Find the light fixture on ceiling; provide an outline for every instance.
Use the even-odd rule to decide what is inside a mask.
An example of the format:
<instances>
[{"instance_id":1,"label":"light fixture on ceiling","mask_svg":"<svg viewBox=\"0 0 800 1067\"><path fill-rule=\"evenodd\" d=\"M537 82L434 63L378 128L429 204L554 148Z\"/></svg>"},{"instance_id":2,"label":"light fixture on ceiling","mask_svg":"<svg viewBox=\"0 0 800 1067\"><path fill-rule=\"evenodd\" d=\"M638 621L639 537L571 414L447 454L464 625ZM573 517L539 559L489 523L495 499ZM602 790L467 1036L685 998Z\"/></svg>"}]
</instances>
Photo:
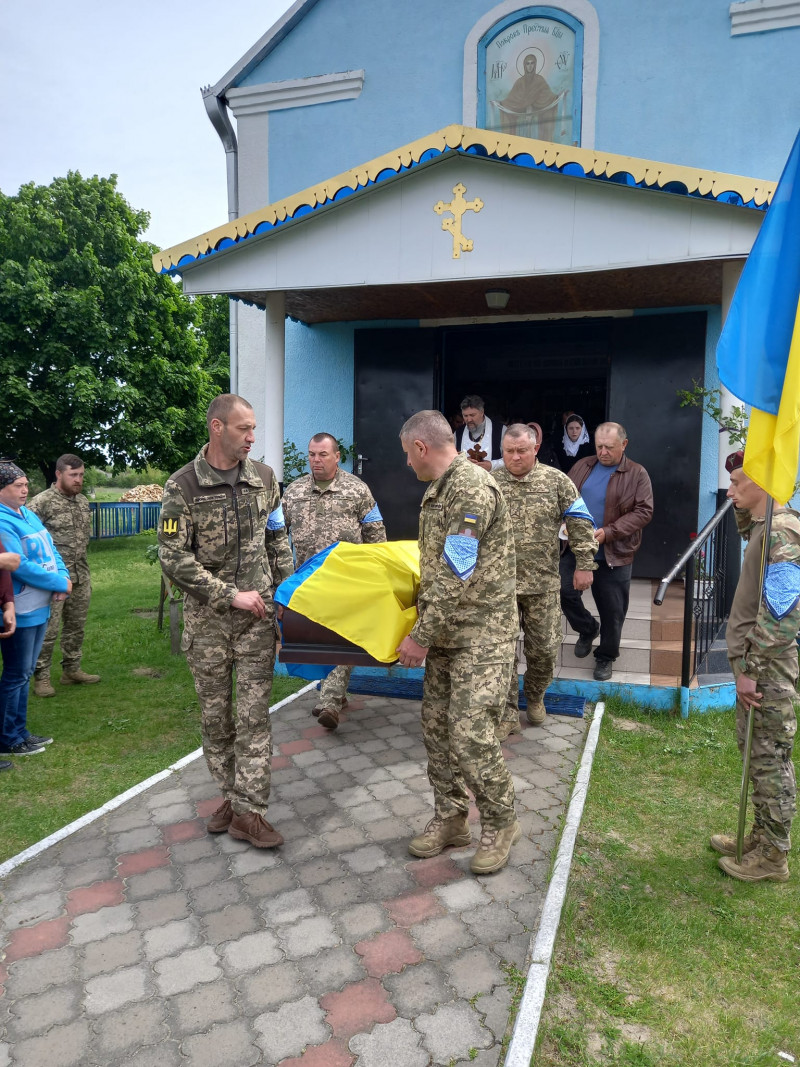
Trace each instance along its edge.
<instances>
[{"instance_id":1,"label":"light fixture on ceiling","mask_svg":"<svg viewBox=\"0 0 800 1067\"><path fill-rule=\"evenodd\" d=\"M486 303L489 309L496 310L502 310L507 307L510 297L509 291L502 289L490 289L485 292Z\"/></svg>"}]
</instances>

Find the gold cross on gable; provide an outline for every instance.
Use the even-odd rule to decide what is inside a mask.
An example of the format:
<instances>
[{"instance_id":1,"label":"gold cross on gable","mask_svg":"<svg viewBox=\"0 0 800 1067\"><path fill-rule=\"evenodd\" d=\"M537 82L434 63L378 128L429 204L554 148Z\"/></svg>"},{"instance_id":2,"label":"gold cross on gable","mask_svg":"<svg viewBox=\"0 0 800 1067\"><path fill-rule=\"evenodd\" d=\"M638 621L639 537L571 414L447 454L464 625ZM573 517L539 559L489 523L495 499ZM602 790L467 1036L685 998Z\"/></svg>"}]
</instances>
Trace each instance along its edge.
<instances>
[{"instance_id":1,"label":"gold cross on gable","mask_svg":"<svg viewBox=\"0 0 800 1067\"><path fill-rule=\"evenodd\" d=\"M464 237L461 230L462 215L468 210L479 212L484 206L483 201L478 198L468 201L463 198L467 188L459 182L453 189L454 197L450 203L445 203L441 200L434 205L433 210L441 216L444 212L450 212L453 217L442 219L442 229L451 233L453 238L453 258L460 258L462 250L468 252L473 250L473 241Z\"/></svg>"}]
</instances>

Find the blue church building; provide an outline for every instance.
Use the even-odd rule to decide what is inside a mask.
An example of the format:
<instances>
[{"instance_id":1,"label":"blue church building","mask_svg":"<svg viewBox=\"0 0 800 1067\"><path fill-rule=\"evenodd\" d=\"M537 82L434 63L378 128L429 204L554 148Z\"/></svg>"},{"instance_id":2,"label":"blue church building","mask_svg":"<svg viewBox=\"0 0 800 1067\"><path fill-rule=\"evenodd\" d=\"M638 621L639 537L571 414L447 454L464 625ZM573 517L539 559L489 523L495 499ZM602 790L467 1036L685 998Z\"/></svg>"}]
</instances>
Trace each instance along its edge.
<instances>
[{"instance_id":1,"label":"blue church building","mask_svg":"<svg viewBox=\"0 0 800 1067\"><path fill-rule=\"evenodd\" d=\"M465 393L480 393L492 418L537 421L548 431L569 408L593 426L609 417L627 426L630 455L651 472L657 512L636 562L639 577L660 577L716 507L728 441L712 420L677 397L695 381L716 389L715 344L741 268L756 236L800 122L800 15L781 0L683 0L651 5L629 0L563 0L546 5L468 0L452 5L424 0L300 0L202 97L228 164L228 202L209 230L155 256L155 269L182 276L185 292L231 295L231 388L254 403L261 437L254 450L280 471L284 438L304 449L310 435L324 429L357 446L357 465L381 505L390 538L414 536L422 487L404 467L397 430L413 411L432 406L451 416Z\"/></svg>"}]
</instances>

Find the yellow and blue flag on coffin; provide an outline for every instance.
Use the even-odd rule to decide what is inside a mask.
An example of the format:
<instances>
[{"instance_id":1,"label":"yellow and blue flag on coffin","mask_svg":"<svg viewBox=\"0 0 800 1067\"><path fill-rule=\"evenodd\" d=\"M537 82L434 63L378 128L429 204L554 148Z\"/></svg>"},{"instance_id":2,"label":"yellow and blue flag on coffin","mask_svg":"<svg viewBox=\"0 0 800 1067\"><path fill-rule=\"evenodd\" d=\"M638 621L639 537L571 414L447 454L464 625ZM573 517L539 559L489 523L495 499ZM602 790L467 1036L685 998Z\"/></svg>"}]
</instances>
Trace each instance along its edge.
<instances>
[{"instance_id":1,"label":"yellow and blue flag on coffin","mask_svg":"<svg viewBox=\"0 0 800 1067\"><path fill-rule=\"evenodd\" d=\"M397 660L396 649L415 624L417 617L416 605L420 574L418 545L416 541L396 541L374 544L355 544L336 542L308 560L290 577L278 586L274 598L276 602L335 632L348 641L359 646L380 662L391 663Z\"/></svg>"},{"instance_id":2,"label":"yellow and blue flag on coffin","mask_svg":"<svg viewBox=\"0 0 800 1067\"><path fill-rule=\"evenodd\" d=\"M735 396L752 406L743 471L782 505L793 495L800 453L800 136L799 132L738 284L717 347L717 364L721 381Z\"/></svg>"}]
</instances>

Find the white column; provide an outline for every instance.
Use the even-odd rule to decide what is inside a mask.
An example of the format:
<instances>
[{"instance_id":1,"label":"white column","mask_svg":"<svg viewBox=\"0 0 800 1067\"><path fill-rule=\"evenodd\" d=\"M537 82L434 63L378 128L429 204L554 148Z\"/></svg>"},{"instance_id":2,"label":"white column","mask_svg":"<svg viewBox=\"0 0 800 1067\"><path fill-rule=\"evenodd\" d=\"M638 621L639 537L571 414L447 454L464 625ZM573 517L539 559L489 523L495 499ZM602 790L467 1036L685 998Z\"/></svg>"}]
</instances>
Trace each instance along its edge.
<instances>
[{"instance_id":1,"label":"white column","mask_svg":"<svg viewBox=\"0 0 800 1067\"><path fill-rule=\"evenodd\" d=\"M722 303L722 325L725 323L736 286L745 262L737 259L723 262ZM727 457L734 449L730 442L728 433L722 430L719 435L718 487L727 489L730 483L730 477L725 468L725 461ZM737 400L724 385L720 385L722 417L723 421Z\"/></svg>"},{"instance_id":2,"label":"white column","mask_svg":"<svg viewBox=\"0 0 800 1067\"><path fill-rule=\"evenodd\" d=\"M268 293L265 320L264 397L263 420L263 434L265 462L272 467L279 481L283 479L284 405L285 330L285 295L283 291Z\"/></svg>"}]
</instances>

